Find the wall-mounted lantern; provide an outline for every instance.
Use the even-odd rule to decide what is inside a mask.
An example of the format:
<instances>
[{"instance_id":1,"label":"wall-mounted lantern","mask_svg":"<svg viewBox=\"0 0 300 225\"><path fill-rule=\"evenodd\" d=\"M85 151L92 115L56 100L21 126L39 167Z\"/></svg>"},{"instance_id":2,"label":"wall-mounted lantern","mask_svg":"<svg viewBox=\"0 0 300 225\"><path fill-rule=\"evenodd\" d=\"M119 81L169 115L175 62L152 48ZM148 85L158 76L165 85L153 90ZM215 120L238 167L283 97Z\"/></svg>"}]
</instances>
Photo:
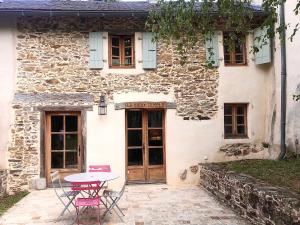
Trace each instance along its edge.
<instances>
[{"instance_id":1,"label":"wall-mounted lantern","mask_svg":"<svg viewBox=\"0 0 300 225\"><path fill-rule=\"evenodd\" d=\"M102 94L101 94L99 103L98 108L98 115L106 115L107 113L107 104L105 102L105 96Z\"/></svg>"}]
</instances>

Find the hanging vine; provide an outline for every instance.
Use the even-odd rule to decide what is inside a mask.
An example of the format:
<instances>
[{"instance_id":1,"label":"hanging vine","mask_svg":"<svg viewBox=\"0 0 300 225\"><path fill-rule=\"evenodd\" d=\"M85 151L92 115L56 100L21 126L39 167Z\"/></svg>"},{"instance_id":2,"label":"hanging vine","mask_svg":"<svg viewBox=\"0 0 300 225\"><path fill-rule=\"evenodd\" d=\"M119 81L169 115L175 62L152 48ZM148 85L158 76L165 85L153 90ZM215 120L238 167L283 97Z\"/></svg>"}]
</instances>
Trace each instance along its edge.
<instances>
[{"instance_id":1,"label":"hanging vine","mask_svg":"<svg viewBox=\"0 0 300 225\"><path fill-rule=\"evenodd\" d=\"M280 4L286 0L264 0L261 7L253 5L253 0L189 0L191 1L181 0L172 1L166 0L159 0L156 5L150 13L145 27L150 31L154 33L154 40L159 40L168 41L173 40L176 44L177 50L181 56L182 64L187 58L187 53L202 36L209 41L216 30L220 30L233 31L227 40L225 44L232 48L237 37L238 33L240 37L244 37L256 27L267 27L267 33L261 37L256 37L261 45L265 43L266 38L273 38L277 32L281 34L286 27L280 27L277 22L278 18L277 12ZM298 16L300 8L300 0L298 0L294 9L294 14ZM294 27L294 31L290 38L291 42L297 32L299 24ZM257 52L261 46L254 46L250 51Z\"/></svg>"}]
</instances>

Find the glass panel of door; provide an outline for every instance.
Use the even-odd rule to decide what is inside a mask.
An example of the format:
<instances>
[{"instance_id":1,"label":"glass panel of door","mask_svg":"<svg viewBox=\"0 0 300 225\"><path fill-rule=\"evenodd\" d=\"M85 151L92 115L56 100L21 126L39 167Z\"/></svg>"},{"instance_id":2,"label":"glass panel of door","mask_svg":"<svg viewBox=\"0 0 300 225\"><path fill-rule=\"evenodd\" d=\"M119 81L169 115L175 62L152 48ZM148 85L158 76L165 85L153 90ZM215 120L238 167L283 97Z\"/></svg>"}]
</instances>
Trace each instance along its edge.
<instances>
[{"instance_id":1,"label":"glass panel of door","mask_svg":"<svg viewBox=\"0 0 300 225\"><path fill-rule=\"evenodd\" d=\"M60 177L63 180L64 177L71 174L81 172L83 159L81 152L81 112L46 112L45 137L45 169L48 186L51 184L50 174L55 171L59 171Z\"/></svg>"},{"instance_id":2,"label":"glass panel of door","mask_svg":"<svg viewBox=\"0 0 300 225\"><path fill-rule=\"evenodd\" d=\"M158 180L160 181L165 180L165 170L164 147L164 110L128 110L126 113L126 127L127 137L126 141L127 145L127 177L128 181L153 181Z\"/></svg>"},{"instance_id":3,"label":"glass panel of door","mask_svg":"<svg viewBox=\"0 0 300 225\"><path fill-rule=\"evenodd\" d=\"M79 135L78 128L78 116L74 115L52 115L50 121L51 119L51 126L50 130L51 134L51 169L63 169L78 168L78 133Z\"/></svg>"}]
</instances>

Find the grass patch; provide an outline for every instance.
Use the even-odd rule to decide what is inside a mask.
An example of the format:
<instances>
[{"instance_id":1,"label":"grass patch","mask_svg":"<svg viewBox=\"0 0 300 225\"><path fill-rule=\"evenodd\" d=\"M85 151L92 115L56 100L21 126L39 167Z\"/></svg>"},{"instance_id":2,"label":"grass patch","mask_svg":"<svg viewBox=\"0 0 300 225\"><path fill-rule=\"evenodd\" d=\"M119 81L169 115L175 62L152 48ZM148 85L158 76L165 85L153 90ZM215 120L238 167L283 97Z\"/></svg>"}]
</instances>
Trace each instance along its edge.
<instances>
[{"instance_id":1,"label":"grass patch","mask_svg":"<svg viewBox=\"0 0 300 225\"><path fill-rule=\"evenodd\" d=\"M5 212L10 208L24 197L30 192L26 191L23 191L18 193L17 193L13 195L8 195L0 198L0 216L4 214L4 212Z\"/></svg>"},{"instance_id":2,"label":"grass patch","mask_svg":"<svg viewBox=\"0 0 300 225\"><path fill-rule=\"evenodd\" d=\"M243 173L249 175L266 182L271 185L276 186L285 187L300 194L300 159L294 158L292 159L288 159L279 161L271 160L246 160L221 163L226 169L231 170L238 173Z\"/></svg>"}]
</instances>

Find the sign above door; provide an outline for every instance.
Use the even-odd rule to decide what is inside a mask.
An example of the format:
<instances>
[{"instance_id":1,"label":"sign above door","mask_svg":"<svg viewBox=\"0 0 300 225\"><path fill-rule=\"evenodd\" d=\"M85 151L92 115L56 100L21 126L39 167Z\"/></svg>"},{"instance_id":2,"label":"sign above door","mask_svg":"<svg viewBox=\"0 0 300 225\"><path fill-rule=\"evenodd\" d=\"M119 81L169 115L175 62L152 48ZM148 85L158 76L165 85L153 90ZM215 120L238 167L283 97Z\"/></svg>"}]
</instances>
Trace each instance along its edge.
<instances>
[{"instance_id":1,"label":"sign above door","mask_svg":"<svg viewBox=\"0 0 300 225\"><path fill-rule=\"evenodd\" d=\"M150 102L144 101L146 102L130 102L116 103L115 106L115 110L128 109L176 109L176 103L174 102Z\"/></svg>"}]
</instances>

